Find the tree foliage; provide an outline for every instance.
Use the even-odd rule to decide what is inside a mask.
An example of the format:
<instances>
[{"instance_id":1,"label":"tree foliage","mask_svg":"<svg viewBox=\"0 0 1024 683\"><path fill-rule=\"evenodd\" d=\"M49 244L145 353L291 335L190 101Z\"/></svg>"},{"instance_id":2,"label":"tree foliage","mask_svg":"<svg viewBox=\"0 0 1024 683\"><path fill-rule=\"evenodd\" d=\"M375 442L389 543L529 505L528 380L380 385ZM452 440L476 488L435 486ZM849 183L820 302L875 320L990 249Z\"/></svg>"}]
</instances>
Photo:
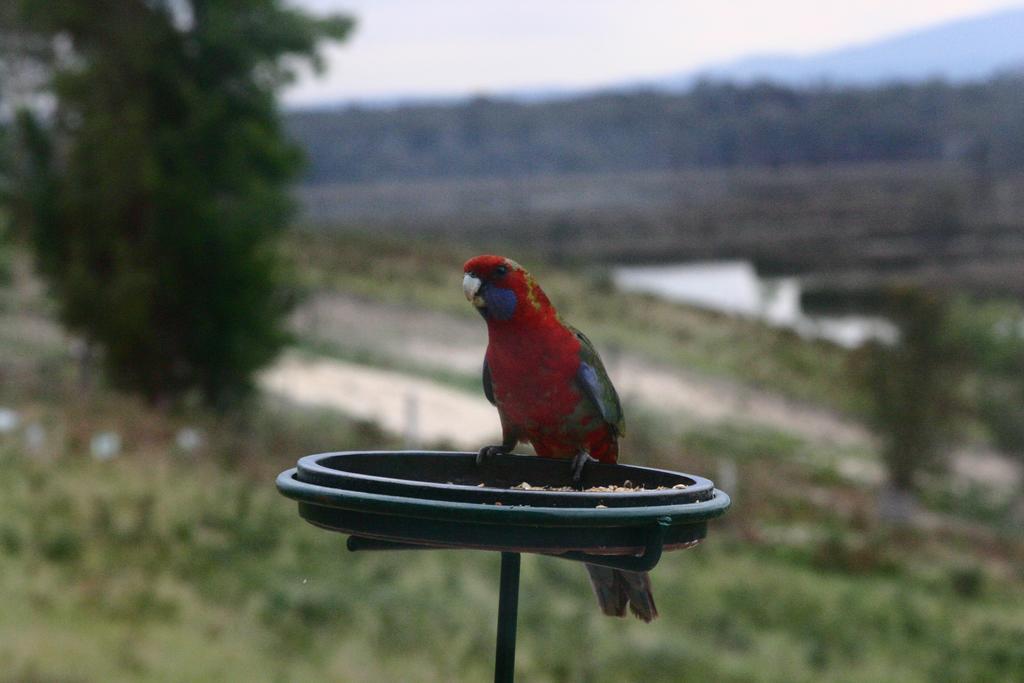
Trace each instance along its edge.
<instances>
[{"instance_id":1,"label":"tree foliage","mask_svg":"<svg viewBox=\"0 0 1024 683\"><path fill-rule=\"evenodd\" d=\"M64 323L101 348L110 376L118 384L160 401L196 388L212 404L226 404L246 393L253 371L271 359L287 339L282 322L289 305L276 243L289 218L291 206L284 189L299 169L300 153L283 137L274 93L291 78L296 56L318 64L319 41L344 38L351 25L345 17L313 18L277 0L55 0L44 2L23 1L19 17L22 31L55 38L50 87L58 102L52 120L43 123L23 114L20 127L24 167L14 214L34 245L39 267L59 301Z\"/></svg>"},{"instance_id":2,"label":"tree foliage","mask_svg":"<svg viewBox=\"0 0 1024 683\"><path fill-rule=\"evenodd\" d=\"M969 359L977 375L972 385L972 397L980 422L988 429L995 444L1002 451L1024 458L1024 307L1018 301L990 301L982 303L962 298L952 309L954 327L963 347L970 350Z\"/></svg>"}]
</instances>

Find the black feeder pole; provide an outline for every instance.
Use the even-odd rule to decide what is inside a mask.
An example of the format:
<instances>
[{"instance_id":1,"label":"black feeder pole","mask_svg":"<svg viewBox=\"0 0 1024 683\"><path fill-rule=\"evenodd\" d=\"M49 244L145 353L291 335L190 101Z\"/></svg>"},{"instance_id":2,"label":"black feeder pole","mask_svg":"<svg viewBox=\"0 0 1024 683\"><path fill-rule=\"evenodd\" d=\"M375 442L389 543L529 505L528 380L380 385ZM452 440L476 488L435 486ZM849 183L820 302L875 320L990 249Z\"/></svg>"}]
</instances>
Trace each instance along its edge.
<instances>
[{"instance_id":1,"label":"black feeder pole","mask_svg":"<svg viewBox=\"0 0 1024 683\"><path fill-rule=\"evenodd\" d=\"M495 663L495 683L512 683L514 678L520 565L521 556L518 552L501 552L500 588Z\"/></svg>"}]
</instances>

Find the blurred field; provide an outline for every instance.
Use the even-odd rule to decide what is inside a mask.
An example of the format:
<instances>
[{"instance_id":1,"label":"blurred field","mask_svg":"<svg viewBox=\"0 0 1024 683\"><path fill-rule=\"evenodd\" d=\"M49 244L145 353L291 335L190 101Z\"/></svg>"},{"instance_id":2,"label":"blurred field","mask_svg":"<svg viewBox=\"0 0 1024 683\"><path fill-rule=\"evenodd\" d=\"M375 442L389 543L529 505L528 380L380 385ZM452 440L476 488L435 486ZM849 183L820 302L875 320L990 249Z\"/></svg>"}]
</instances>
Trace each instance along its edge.
<instances>
[{"instance_id":1,"label":"blurred field","mask_svg":"<svg viewBox=\"0 0 1024 683\"><path fill-rule=\"evenodd\" d=\"M93 380L85 382L41 292L15 257L15 278L0 288L0 404L18 409L23 424L0 439L0 681L182 681L203 680L478 681L490 678L496 613L498 557L475 552L347 553L342 537L306 525L272 486L274 475L304 453L334 449L397 447L396 437L362 422L265 398L243 415L220 417L186 407L170 412L146 408ZM937 476L926 482L923 508L908 527L895 531L876 517L876 489L850 461L878 468L872 445L852 447L748 421L737 415L718 421L664 413L630 402L626 458L735 480L733 508L698 549L667 556L652 575L662 619L652 625L600 616L581 567L555 558L524 559L517 664L521 681L1016 681L1024 678L1024 542L1014 492ZM301 349L397 370L475 392L466 374L397 352L390 344L403 337L403 312L460 342L459 324L481 326L457 290L462 250L366 238L299 235L291 244L307 296L295 322ZM537 275L571 321L587 330L603 349L763 390L796 401L817 401L846 419L857 414L857 396L835 390L846 352L751 323L612 292L599 271L566 271L538 260ZM381 328L332 325L330 301L357 301L393 312ZM122 453L106 462L90 455L90 438L105 429L122 435ZM199 448L183 450L175 436L186 426L203 434ZM40 424L46 436L41 446L27 439L27 425Z\"/></svg>"},{"instance_id":2,"label":"blurred field","mask_svg":"<svg viewBox=\"0 0 1024 683\"><path fill-rule=\"evenodd\" d=\"M500 241L454 248L436 240L376 237L363 233L344 233L342 237L318 232L302 232L292 241L292 257L298 264L310 306L300 313L298 323L303 342L318 350L360 355L354 359L386 364L395 354L386 351L412 334L413 328L426 329L442 342L449 356L466 347L475 350L479 364L487 331L458 292L463 260L484 250L502 248ZM618 354L633 353L649 361L770 388L783 395L845 409L858 405L857 393L834 392L834 379L842 373L847 354L828 343L802 341L791 331L770 328L751 321L667 303L650 296L616 293L608 272L600 267L570 270L557 267L527 246L505 253L524 263L542 284L562 315L600 345L612 366ZM350 306L345 297L390 305L389 323L371 317L362 325L336 323L335 306ZM478 364L472 371L474 388L477 384Z\"/></svg>"},{"instance_id":3,"label":"blurred field","mask_svg":"<svg viewBox=\"0 0 1024 683\"><path fill-rule=\"evenodd\" d=\"M918 162L653 171L570 173L527 176L387 180L355 183L324 183L302 187L296 192L309 223L327 231L338 228L338 216L345 216L348 228L372 226L409 235L437 236L468 244L530 250L560 263L641 263L740 258L754 261L762 273L806 274L809 289L861 290L894 281L908 281L1002 295L1024 293L1024 276L1019 266L1024 253L1020 216L1024 214L1024 179L1018 173L991 177L962 164Z\"/></svg>"}]
</instances>

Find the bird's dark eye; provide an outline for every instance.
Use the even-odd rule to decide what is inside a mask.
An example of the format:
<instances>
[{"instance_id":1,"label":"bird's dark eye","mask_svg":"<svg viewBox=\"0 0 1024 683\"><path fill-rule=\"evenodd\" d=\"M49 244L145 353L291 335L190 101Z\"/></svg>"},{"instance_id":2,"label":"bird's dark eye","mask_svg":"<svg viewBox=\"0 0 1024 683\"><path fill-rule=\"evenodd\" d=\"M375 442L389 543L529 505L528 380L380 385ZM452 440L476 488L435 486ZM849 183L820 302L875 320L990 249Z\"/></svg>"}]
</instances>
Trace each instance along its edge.
<instances>
[{"instance_id":1,"label":"bird's dark eye","mask_svg":"<svg viewBox=\"0 0 1024 683\"><path fill-rule=\"evenodd\" d=\"M507 274L509 269L506 265L500 265L495 268L494 273L496 277L502 277Z\"/></svg>"}]
</instances>

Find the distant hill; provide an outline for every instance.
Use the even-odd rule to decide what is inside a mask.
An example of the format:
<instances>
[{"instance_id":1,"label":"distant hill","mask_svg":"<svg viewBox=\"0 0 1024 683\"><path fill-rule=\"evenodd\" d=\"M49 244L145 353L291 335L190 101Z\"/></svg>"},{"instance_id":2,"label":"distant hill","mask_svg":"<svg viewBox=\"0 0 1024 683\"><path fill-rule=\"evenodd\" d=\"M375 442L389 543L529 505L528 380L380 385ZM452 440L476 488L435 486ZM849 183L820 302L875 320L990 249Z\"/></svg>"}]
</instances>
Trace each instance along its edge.
<instances>
[{"instance_id":1,"label":"distant hill","mask_svg":"<svg viewBox=\"0 0 1024 683\"><path fill-rule=\"evenodd\" d=\"M1024 68L1024 7L983 16L954 21L873 42L807 56L758 55L655 81L653 86L684 90L701 78L738 83L766 81L795 86L815 85L825 82L841 85L874 85L893 82L918 82L935 78L956 82L984 79L996 73Z\"/></svg>"}]
</instances>

